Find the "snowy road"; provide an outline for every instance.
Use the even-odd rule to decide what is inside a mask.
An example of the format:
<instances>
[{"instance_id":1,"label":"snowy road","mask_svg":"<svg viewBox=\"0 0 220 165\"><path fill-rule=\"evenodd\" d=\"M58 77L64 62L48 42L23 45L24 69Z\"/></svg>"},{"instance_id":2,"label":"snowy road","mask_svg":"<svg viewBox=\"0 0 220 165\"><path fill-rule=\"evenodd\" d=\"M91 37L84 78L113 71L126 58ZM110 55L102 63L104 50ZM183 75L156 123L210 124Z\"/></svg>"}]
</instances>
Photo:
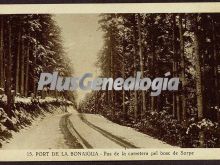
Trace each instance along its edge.
<instances>
[{"instance_id":1,"label":"snowy road","mask_svg":"<svg viewBox=\"0 0 220 165\"><path fill-rule=\"evenodd\" d=\"M80 146L76 139L68 134L68 131L65 130L64 124L62 118L65 114L58 114L54 115L50 114L46 114L46 115L43 119L39 119L33 122L33 124L17 133L13 133L13 138L9 140L9 143L5 143L2 148L5 149L66 149L75 147L76 148L80 148Z\"/></svg>"},{"instance_id":2,"label":"snowy road","mask_svg":"<svg viewBox=\"0 0 220 165\"><path fill-rule=\"evenodd\" d=\"M172 146L154 138L147 135L139 132L130 127L122 126L118 124L112 122L100 115L94 114L81 114L76 111L72 111L72 115L69 118L69 119L74 127L82 137L84 137L89 145L93 148L170 148L174 147Z\"/></svg>"},{"instance_id":3,"label":"snowy road","mask_svg":"<svg viewBox=\"0 0 220 165\"><path fill-rule=\"evenodd\" d=\"M142 133L138 132L132 128L119 125L114 123L99 115L93 114L81 114L76 111L72 109L68 109L71 113L52 115L51 113L42 119L36 121L29 127L27 127L18 133L14 133L12 139L7 143L3 144L3 149L57 149L80 148L107 148L105 149L114 148L169 148L173 147L149 136Z\"/></svg>"}]
</instances>

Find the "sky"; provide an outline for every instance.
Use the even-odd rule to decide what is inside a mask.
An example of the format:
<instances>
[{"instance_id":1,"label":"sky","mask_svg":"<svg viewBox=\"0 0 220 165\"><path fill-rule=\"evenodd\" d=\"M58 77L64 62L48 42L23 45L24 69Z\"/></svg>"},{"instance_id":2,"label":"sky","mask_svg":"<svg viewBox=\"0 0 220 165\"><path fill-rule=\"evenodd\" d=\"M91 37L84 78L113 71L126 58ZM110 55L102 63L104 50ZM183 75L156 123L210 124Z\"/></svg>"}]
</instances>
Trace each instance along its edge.
<instances>
[{"instance_id":1,"label":"sky","mask_svg":"<svg viewBox=\"0 0 220 165\"><path fill-rule=\"evenodd\" d=\"M99 28L98 22L99 18L98 14L60 14L58 15L54 15L54 18L58 25L61 29L61 35L67 55L71 61L73 65L74 72L74 76L79 77L86 73L93 73L94 79L98 73L98 69L95 64L97 60L98 51L99 52L103 45L103 32ZM78 97L78 102L83 99L87 92L77 89Z\"/></svg>"}]
</instances>

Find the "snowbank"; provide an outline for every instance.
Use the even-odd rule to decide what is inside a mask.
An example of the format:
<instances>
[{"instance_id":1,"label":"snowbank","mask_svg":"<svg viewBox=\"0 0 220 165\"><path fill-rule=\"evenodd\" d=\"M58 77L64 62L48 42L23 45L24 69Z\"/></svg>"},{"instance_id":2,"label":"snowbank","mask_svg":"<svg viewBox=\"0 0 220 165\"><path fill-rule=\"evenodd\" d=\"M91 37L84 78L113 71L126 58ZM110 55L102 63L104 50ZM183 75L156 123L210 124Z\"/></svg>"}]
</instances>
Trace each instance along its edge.
<instances>
[{"instance_id":1,"label":"snowbank","mask_svg":"<svg viewBox=\"0 0 220 165\"><path fill-rule=\"evenodd\" d=\"M66 109L61 107L69 106L73 104L71 102L66 100L53 98L51 97L47 97L44 99L34 99L30 97L26 98L19 97L15 97L15 100L13 105L12 106L13 111L11 112L13 113L12 117L8 117L8 116L5 110L6 110L7 106L7 96L6 98L4 94L2 98L1 96L0 105L0 148L2 143L2 142L12 137L12 132L16 132L25 127L31 124L36 118L41 116L41 117L45 116L44 112L54 113L52 112L56 111L58 106L62 108L60 108L60 110L65 111Z\"/></svg>"}]
</instances>

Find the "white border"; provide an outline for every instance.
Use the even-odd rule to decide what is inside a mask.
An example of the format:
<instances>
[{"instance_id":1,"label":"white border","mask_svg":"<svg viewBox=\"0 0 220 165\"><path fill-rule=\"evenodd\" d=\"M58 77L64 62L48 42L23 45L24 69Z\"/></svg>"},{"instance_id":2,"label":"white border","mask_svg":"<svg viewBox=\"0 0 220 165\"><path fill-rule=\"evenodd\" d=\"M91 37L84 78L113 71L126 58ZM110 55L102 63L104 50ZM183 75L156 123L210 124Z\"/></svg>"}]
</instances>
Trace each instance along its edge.
<instances>
[{"instance_id":1,"label":"white border","mask_svg":"<svg viewBox=\"0 0 220 165\"><path fill-rule=\"evenodd\" d=\"M152 3L148 4L144 3L134 3L128 4L124 3L114 4L38 4L32 5L28 4L24 5L23 4L17 5L0 5L0 14L80 14L103 13L220 13L220 2L212 2L210 3ZM200 149L196 148L184 149L177 148L175 149L139 149L131 150L127 149L123 150L111 149L101 150L93 149L93 151L97 151L102 152L104 151L113 152L117 151L120 152L141 151L150 153L154 151L169 151L172 153L175 151L179 152L183 151L188 152L194 152L194 156L179 155L173 156L175 155L163 156L159 155L153 156L132 156L106 157L102 156L96 157L71 157L63 156L55 157L49 156L44 157L28 156L27 153L30 152L36 153L37 152L52 152L56 151L58 152L62 151L66 152L77 151L89 151L85 149L81 150L0 150L0 161L36 161L43 160L47 161L51 160L55 161L78 160L174 160L176 159L181 160L216 159L220 159L220 148L212 149L213 148L205 149Z\"/></svg>"},{"instance_id":2,"label":"white border","mask_svg":"<svg viewBox=\"0 0 220 165\"><path fill-rule=\"evenodd\" d=\"M204 13L216 13L220 12L220 2L212 2L210 3L122 3L114 4L116 3L110 4L33 4L35 5L29 4L24 4L14 5L16 4L8 5L0 5L0 14L29 14L40 13L44 14L48 13L55 14L69 14L73 13L75 14L98 13L193 13L197 12Z\"/></svg>"}]
</instances>

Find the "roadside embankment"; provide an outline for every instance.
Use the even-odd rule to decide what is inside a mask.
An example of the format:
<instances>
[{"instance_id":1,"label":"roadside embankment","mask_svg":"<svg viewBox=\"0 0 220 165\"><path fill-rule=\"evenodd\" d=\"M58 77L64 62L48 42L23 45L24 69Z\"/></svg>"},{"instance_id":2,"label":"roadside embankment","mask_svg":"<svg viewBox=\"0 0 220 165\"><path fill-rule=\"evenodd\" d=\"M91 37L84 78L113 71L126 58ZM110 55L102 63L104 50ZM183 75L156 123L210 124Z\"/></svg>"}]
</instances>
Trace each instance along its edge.
<instances>
[{"instance_id":1,"label":"roadside embankment","mask_svg":"<svg viewBox=\"0 0 220 165\"><path fill-rule=\"evenodd\" d=\"M13 132L17 132L21 129L29 125L35 120L37 120L37 118L44 118L46 113L62 113L67 110L66 109L67 106L72 106L72 102L61 99L54 98L50 97L46 97L45 99L36 99L26 98L16 97L12 109L13 109L12 113L14 114L10 117L9 117L5 110L6 110L7 106L6 100L4 98L0 100L0 147L2 146L2 142L12 137Z\"/></svg>"}]
</instances>

